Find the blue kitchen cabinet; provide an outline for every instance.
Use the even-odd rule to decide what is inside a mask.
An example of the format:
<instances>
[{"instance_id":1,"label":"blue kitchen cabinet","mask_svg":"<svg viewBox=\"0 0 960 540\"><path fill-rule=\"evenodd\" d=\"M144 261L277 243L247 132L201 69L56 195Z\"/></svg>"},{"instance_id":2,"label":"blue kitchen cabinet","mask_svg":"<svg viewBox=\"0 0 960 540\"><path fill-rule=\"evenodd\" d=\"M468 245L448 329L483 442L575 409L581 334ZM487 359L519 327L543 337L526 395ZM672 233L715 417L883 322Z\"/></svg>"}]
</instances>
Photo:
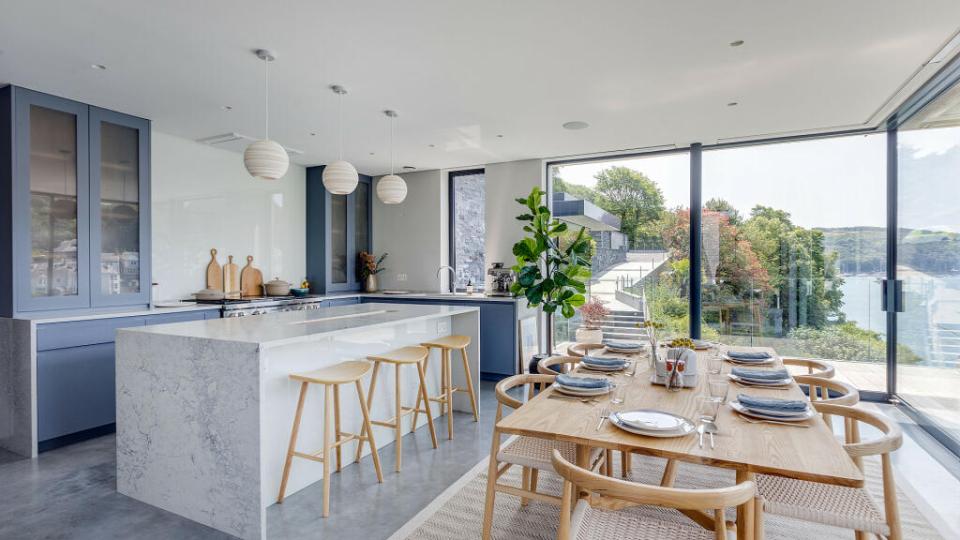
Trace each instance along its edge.
<instances>
[{"instance_id":1,"label":"blue kitchen cabinet","mask_svg":"<svg viewBox=\"0 0 960 540\"><path fill-rule=\"evenodd\" d=\"M323 166L306 168L306 246L307 278L311 285L311 292L315 294L361 290L362 284L358 276L357 263L359 251L372 251L372 177L359 174L359 182L355 191L347 195L333 195L325 189L322 182Z\"/></svg>"},{"instance_id":2,"label":"blue kitchen cabinet","mask_svg":"<svg viewBox=\"0 0 960 540\"><path fill-rule=\"evenodd\" d=\"M37 421L39 450L44 451L67 444L113 431L116 417L115 360L115 342L117 329L218 318L220 310L215 309L142 316L117 317L57 323L42 323L37 325Z\"/></svg>"},{"instance_id":3,"label":"blue kitchen cabinet","mask_svg":"<svg viewBox=\"0 0 960 540\"><path fill-rule=\"evenodd\" d=\"M359 297L348 297L344 298L338 298L327 300L321 302L322 307L331 307L349 305L353 305L361 303Z\"/></svg>"},{"instance_id":4,"label":"blue kitchen cabinet","mask_svg":"<svg viewBox=\"0 0 960 540\"><path fill-rule=\"evenodd\" d=\"M480 311L480 378L486 380L499 380L518 373L519 353L517 322L517 304L513 301L465 301L461 300L364 297L362 303L393 303L431 305L439 304L478 307Z\"/></svg>"},{"instance_id":5,"label":"blue kitchen cabinet","mask_svg":"<svg viewBox=\"0 0 960 540\"><path fill-rule=\"evenodd\" d=\"M13 317L19 313L114 306L148 305L150 288L150 158L150 121L18 87L0 87L0 316Z\"/></svg>"}]
</instances>

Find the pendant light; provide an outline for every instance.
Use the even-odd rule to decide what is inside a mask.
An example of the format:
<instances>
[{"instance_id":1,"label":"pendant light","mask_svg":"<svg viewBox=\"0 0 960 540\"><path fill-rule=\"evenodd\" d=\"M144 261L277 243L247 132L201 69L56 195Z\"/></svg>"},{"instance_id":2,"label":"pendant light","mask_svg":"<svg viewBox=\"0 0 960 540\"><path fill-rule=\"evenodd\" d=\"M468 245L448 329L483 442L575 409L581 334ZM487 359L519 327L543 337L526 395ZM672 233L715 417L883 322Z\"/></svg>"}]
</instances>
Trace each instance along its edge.
<instances>
[{"instance_id":1,"label":"pendant light","mask_svg":"<svg viewBox=\"0 0 960 540\"><path fill-rule=\"evenodd\" d=\"M407 194L407 186L404 180L399 176L394 173L394 119L398 116L395 110L387 110L383 112L390 120L390 153L391 161L390 174L384 176L378 181L376 190L378 198L385 204L398 204L403 202Z\"/></svg>"},{"instance_id":2,"label":"pendant light","mask_svg":"<svg viewBox=\"0 0 960 540\"><path fill-rule=\"evenodd\" d=\"M278 143L269 139L269 63L275 60L274 54L267 50L258 49L255 53L259 59L263 60L266 67L265 88L265 129L264 138L249 145L244 152L244 166L253 177L265 180L276 180L284 176L289 166L289 157L285 149Z\"/></svg>"},{"instance_id":3,"label":"pendant light","mask_svg":"<svg viewBox=\"0 0 960 540\"><path fill-rule=\"evenodd\" d=\"M331 90L339 96L338 105L338 143L339 151L338 160L327 165L323 170L322 179L323 184L330 193L338 195L345 195L353 192L357 186L359 178L355 167L343 159L342 124L342 97L347 93L346 89L338 85L332 85Z\"/></svg>"}]
</instances>

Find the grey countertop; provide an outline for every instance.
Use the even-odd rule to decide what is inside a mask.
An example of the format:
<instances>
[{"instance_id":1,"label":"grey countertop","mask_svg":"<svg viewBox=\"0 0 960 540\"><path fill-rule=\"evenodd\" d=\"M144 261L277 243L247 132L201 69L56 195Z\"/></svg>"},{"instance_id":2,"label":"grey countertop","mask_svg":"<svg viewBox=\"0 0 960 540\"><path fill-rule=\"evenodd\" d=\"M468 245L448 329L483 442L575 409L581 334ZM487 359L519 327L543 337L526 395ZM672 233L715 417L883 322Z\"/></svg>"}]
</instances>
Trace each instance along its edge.
<instances>
[{"instance_id":1,"label":"grey countertop","mask_svg":"<svg viewBox=\"0 0 960 540\"><path fill-rule=\"evenodd\" d=\"M118 333L133 332L198 338L273 346L317 339L334 334L352 330L451 316L478 311L478 307L441 305L408 305L392 303L364 303L305 311L276 312L253 317L213 319L155 325L118 330Z\"/></svg>"}]
</instances>

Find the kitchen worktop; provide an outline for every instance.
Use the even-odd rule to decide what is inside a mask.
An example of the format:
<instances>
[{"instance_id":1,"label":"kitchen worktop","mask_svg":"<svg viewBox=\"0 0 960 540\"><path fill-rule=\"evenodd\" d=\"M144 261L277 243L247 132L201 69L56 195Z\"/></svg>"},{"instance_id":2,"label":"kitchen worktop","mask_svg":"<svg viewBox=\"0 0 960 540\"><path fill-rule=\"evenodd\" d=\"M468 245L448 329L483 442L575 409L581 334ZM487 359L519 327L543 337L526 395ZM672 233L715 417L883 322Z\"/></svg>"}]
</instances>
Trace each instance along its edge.
<instances>
[{"instance_id":1,"label":"kitchen worktop","mask_svg":"<svg viewBox=\"0 0 960 540\"><path fill-rule=\"evenodd\" d=\"M45 323L68 322L123 317L147 316L209 310L219 310L219 305L197 304L191 305L167 308L149 307L121 308L90 310L84 310L26 313L17 314L15 319L31 321L37 323Z\"/></svg>"},{"instance_id":2,"label":"kitchen worktop","mask_svg":"<svg viewBox=\"0 0 960 540\"><path fill-rule=\"evenodd\" d=\"M447 293L416 291L410 291L400 294L390 294L382 292L370 293L360 293L359 296L370 298L399 299L418 299L435 300L458 301L492 302L509 303L516 302L518 298L506 296L488 296L483 293L474 293L470 294L462 293ZM354 296L358 296L358 294L351 295L342 295L345 297ZM324 299L331 299L335 296L328 296Z\"/></svg>"},{"instance_id":3,"label":"kitchen worktop","mask_svg":"<svg viewBox=\"0 0 960 540\"><path fill-rule=\"evenodd\" d=\"M118 332L130 332L159 334L258 344L261 348L317 339L348 330L388 325L401 321L412 321L456 315L478 309L464 306L363 303L315 310L270 313L254 317L216 319L123 329Z\"/></svg>"}]
</instances>

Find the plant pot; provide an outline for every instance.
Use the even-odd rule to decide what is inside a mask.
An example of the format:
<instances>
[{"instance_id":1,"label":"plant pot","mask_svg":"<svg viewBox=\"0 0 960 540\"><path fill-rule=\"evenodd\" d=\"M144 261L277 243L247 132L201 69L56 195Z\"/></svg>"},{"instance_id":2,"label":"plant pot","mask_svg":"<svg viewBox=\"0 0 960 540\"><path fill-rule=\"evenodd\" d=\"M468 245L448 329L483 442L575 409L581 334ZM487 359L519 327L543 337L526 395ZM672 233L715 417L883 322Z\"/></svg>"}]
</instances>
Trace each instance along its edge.
<instances>
[{"instance_id":1,"label":"plant pot","mask_svg":"<svg viewBox=\"0 0 960 540\"><path fill-rule=\"evenodd\" d=\"M582 326L575 331L575 338L577 343L602 343L603 337L602 331L598 328Z\"/></svg>"},{"instance_id":2,"label":"plant pot","mask_svg":"<svg viewBox=\"0 0 960 540\"><path fill-rule=\"evenodd\" d=\"M378 288L378 283L377 278L375 274L370 274L365 278L364 285L364 291L370 293L377 292Z\"/></svg>"}]
</instances>

